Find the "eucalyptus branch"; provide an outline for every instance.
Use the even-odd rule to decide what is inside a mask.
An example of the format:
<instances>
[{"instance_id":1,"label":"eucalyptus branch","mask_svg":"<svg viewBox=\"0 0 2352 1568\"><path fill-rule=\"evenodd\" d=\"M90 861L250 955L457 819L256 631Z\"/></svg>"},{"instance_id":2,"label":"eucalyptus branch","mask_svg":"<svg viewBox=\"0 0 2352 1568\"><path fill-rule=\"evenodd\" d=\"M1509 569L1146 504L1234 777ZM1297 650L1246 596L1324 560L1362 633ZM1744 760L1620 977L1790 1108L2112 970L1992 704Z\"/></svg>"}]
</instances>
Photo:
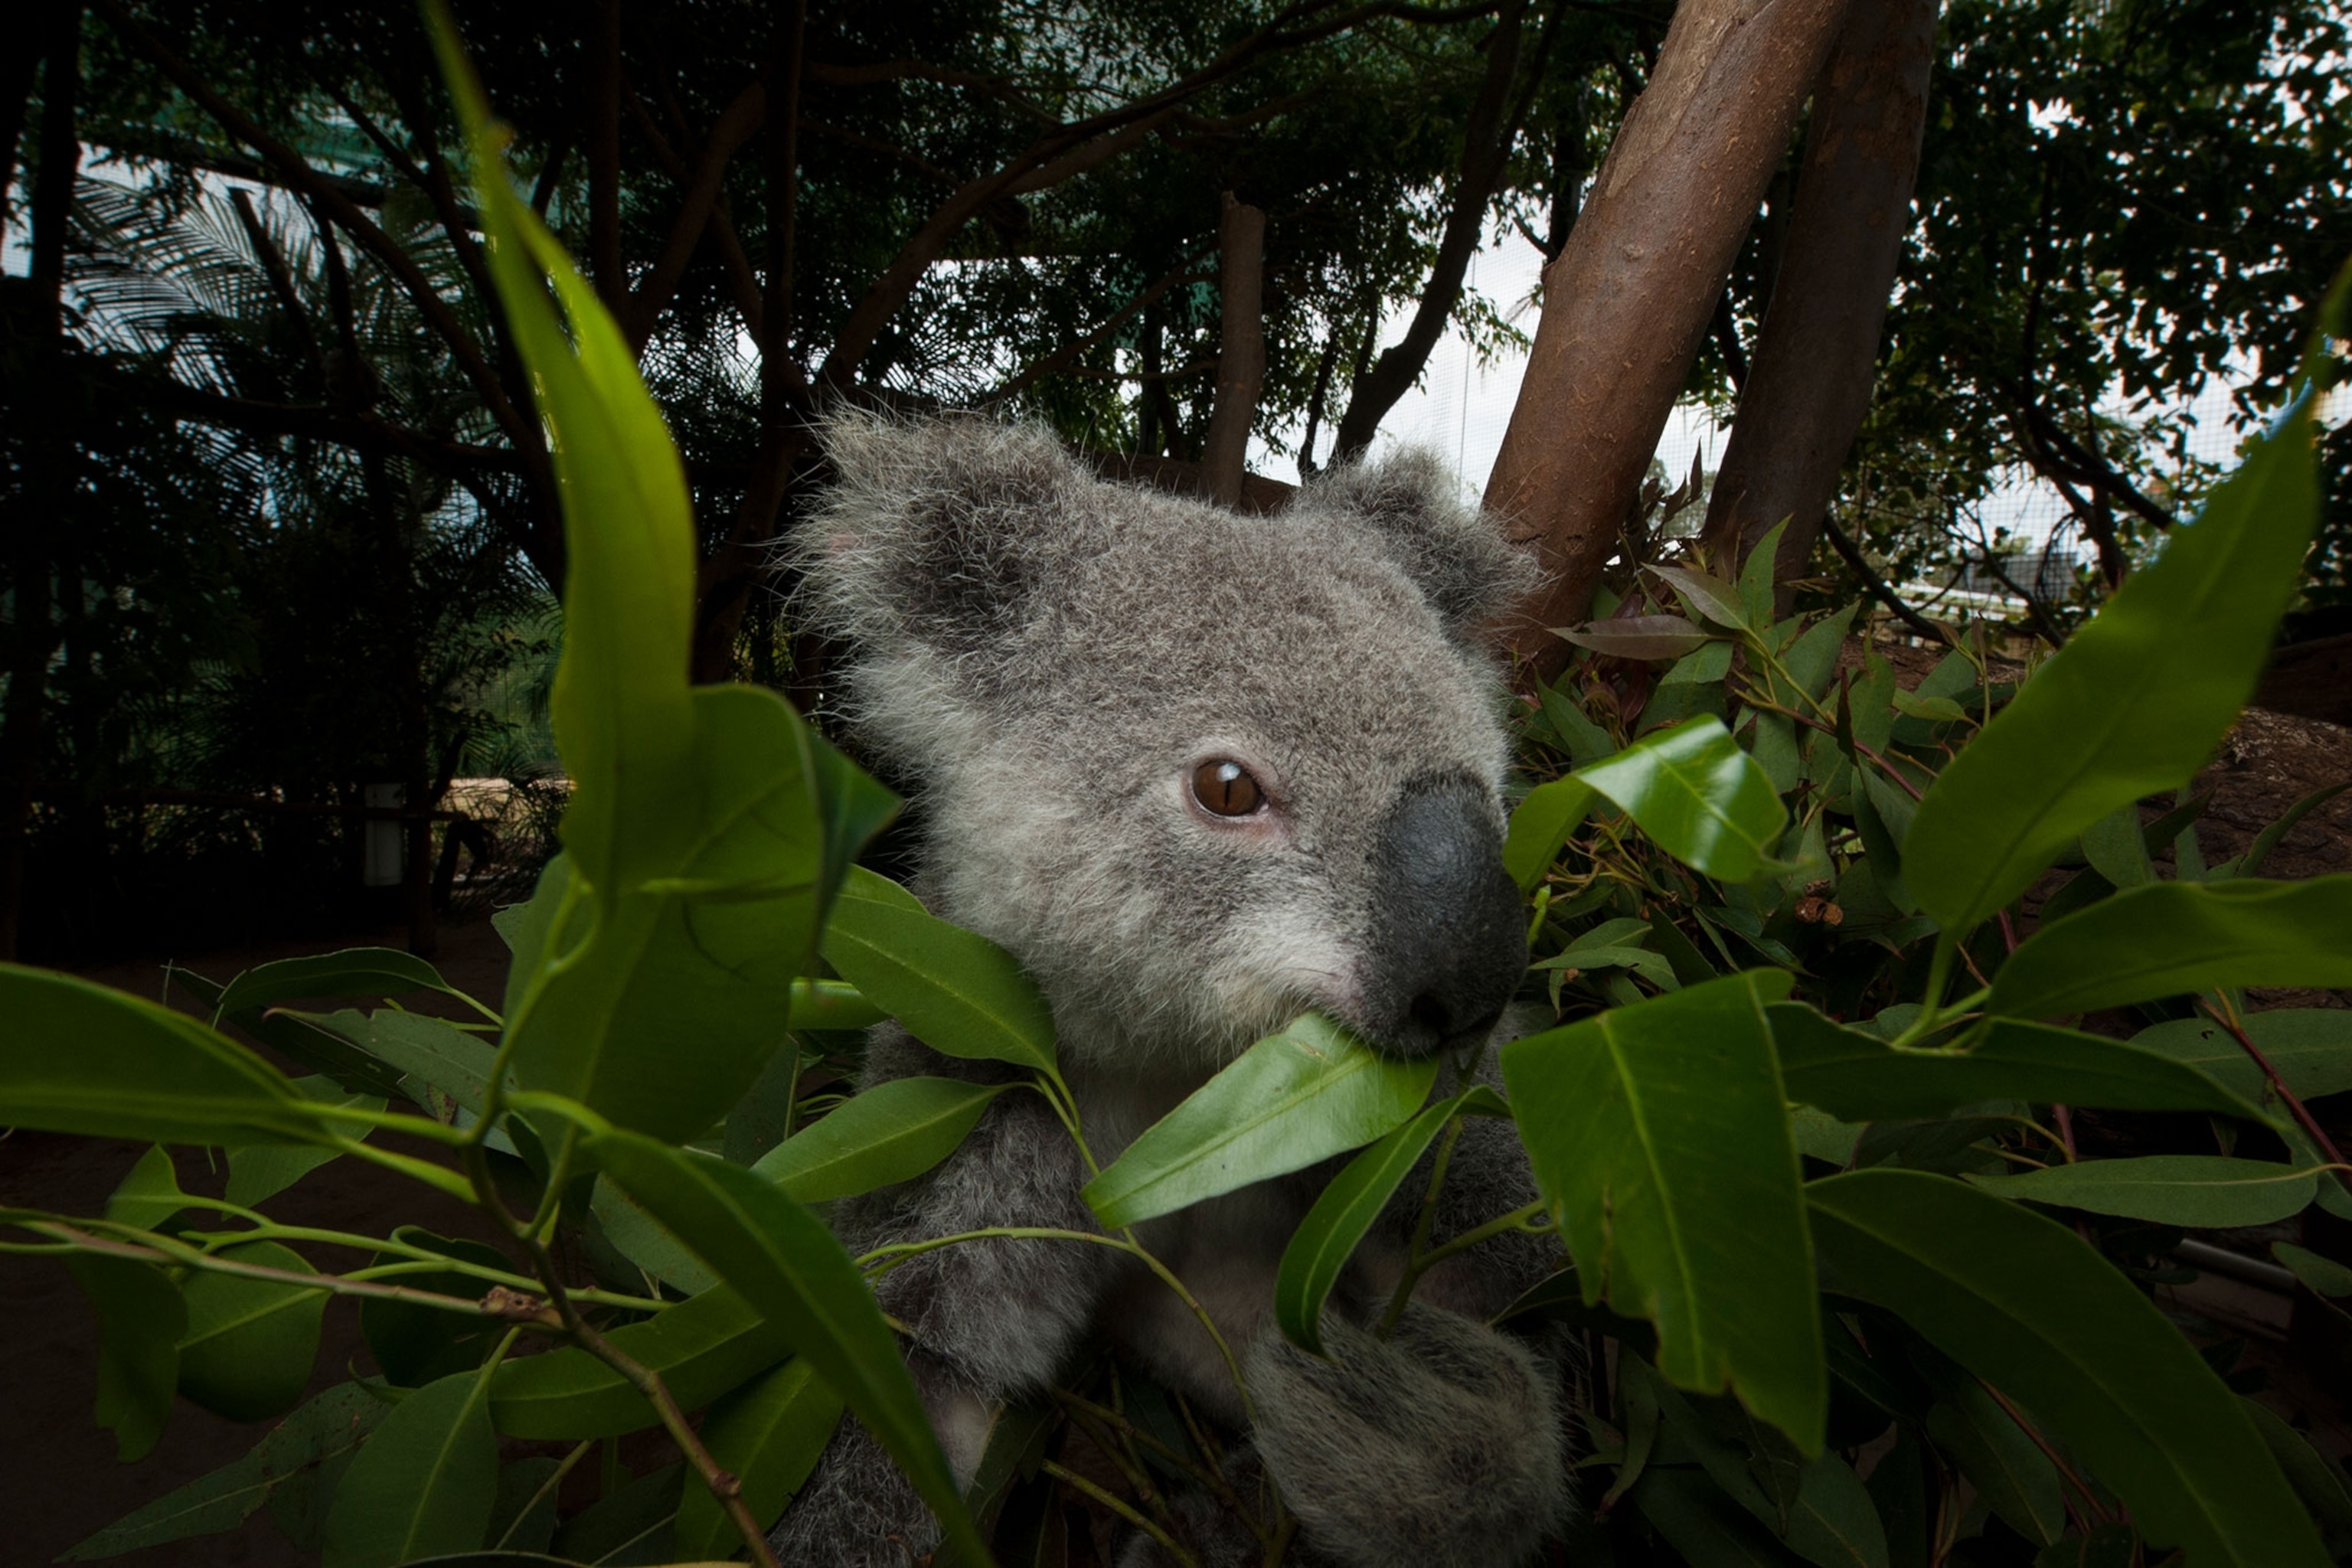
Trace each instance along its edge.
<instances>
[{"instance_id":1,"label":"eucalyptus branch","mask_svg":"<svg viewBox=\"0 0 2352 1568\"><path fill-rule=\"evenodd\" d=\"M1139 1442L1213 1495L1249 1526L1262 1541L1267 1536L1219 1469L1195 1462L1134 1422L1122 1412L1101 1405L1057 1386L1050 1395L1076 1417L1082 1414L1110 1426L1129 1444Z\"/></svg>"},{"instance_id":2,"label":"eucalyptus branch","mask_svg":"<svg viewBox=\"0 0 2352 1568\"><path fill-rule=\"evenodd\" d=\"M2265 1053L2251 1039L2226 992L2216 991L2210 1000L2200 994L2198 1005L2224 1028L2262 1071L2269 1084L2306 1134L2335 1167L2346 1166L2343 1154L2298 1095L2290 1089ZM2347 1182L2339 1168L2336 1180L2352 1191L2352 1182Z\"/></svg>"},{"instance_id":3,"label":"eucalyptus branch","mask_svg":"<svg viewBox=\"0 0 2352 1568\"><path fill-rule=\"evenodd\" d=\"M470 1315L500 1318L504 1315L483 1300L472 1300L404 1287L382 1285L357 1276L310 1274L226 1258L149 1233L121 1229L147 1237L142 1243L113 1238L79 1227L106 1222L18 1219L8 1222L31 1232L55 1237L60 1245L37 1248L0 1242L0 1252L79 1252L128 1258L162 1267L180 1267L200 1271L258 1279L300 1289L343 1296L394 1300Z\"/></svg>"}]
</instances>

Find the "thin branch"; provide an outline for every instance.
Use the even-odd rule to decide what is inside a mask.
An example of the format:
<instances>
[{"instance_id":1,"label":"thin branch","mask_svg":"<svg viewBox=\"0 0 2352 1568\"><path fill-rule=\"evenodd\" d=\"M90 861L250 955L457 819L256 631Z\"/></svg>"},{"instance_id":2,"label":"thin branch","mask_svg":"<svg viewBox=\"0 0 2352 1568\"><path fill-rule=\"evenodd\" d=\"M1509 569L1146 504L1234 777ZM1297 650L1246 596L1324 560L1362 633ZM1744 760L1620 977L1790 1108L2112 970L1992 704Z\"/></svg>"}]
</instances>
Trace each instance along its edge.
<instances>
[{"instance_id":1,"label":"thin branch","mask_svg":"<svg viewBox=\"0 0 2352 1568\"><path fill-rule=\"evenodd\" d=\"M651 270L631 294L623 319L627 322L632 350L641 351L661 312L667 308L719 198L728 163L738 149L761 127L768 110L764 85L756 80L743 89L720 114L707 135L666 242Z\"/></svg>"},{"instance_id":2,"label":"thin branch","mask_svg":"<svg viewBox=\"0 0 2352 1568\"><path fill-rule=\"evenodd\" d=\"M992 406L1020 395L1044 377L1064 372L1099 345L1139 312L1150 307L1171 289L1181 284L1208 280L1208 275L1193 270L1205 251L1195 251L1145 289L1087 336L1072 342L1034 363L981 400L982 406ZM1212 361L1176 374L1188 374L1215 362ZM1149 379L1140 374L1121 379Z\"/></svg>"},{"instance_id":3,"label":"thin branch","mask_svg":"<svg viewBox=\"0 0 2352 1568\"><path fill-rule=\"evenodd\" d=\"M1895 615L1917 634L1949 647L1952 640L1938 627L1901 599L1884 576L1869 564L1853 540L1836 523L1834 517L1824 513L1822 530L1838 553L1862 580L1865 588L1883 602Z\"/></svg>"}]
</instances>

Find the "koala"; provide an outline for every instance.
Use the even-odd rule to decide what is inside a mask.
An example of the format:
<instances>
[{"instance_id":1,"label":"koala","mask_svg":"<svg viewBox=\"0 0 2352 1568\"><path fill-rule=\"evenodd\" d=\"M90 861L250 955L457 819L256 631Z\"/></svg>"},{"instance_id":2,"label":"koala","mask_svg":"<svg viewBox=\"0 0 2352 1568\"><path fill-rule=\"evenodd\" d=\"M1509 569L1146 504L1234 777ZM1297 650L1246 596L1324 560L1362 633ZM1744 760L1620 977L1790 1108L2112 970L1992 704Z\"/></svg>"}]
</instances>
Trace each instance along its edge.
<instances>
[{"instance_id":1,"label":"koala","mask_svg":"<svg viewBox=\"0 0 2352 1568\"><path fill-rule=\"evenodd\" d=\"M1044 431L967 417L908 424L844 416L824 432L838 482L793 544L813 622L854 650L842 674L845 711L871 752L914 790L922 847L914 889L938 914L990 937L1017 956L1051 1004L1062 1061L1092 1152L1103 1163L1255 1041L1318 1009L1398 1058L1479 1046L1494 1030L1527 965L1522 902L1502 867L1503 696L1477 628L1527 589L1532 568L1418 456L1337 471L1265 518L1098 479ZM1272 1290L1281 1250L1339 1162L1147 1221L1138 1237L1188 1286L1241 1363L1251 1399L1191 1310L1130 1256L1074 1241L986 1239L925 1252L879 1279L882 1307L910 1331L908 1361L950 1460L965 1479L980 1461L993 1410L1049 1387L1090 1342L1139 1366L1231 1434L1235 1490L1270 1482L1299 1525L1288 1562L1344 1567L1500 1568L1530 1560L1568 1509L1559 1364L1487 1321L1557 1263L1551 1240L1515 1231L1432 1269L1391 1333L1370 1330L1398 1283L1429 1180L1411 1176L1331 1297L1322 1359L1293 1347L1272 1323ZM1100 1230L1078 1194L1088 1174L1076 1146L1038 1095L1001 1095L958 1152L920 1179L839 1205L834 1224L855 1251L997 1226ZM846 1422L774 1536L783 1562L877 1568L920 1561L938 1526L868 1434ZM1440 1242L1534 1198L1523 1154L1507 1123L1473 1120L1453 1152L1428 1235ZM945 1058L888 1024L871 1038L866 1085L920 1073L991 1079L1013 1069ZM1265 1546L1222 1509L1179 1503L1201 1563L1259 1563ZM1121 1564L1159 1563L1161 1549L1139 1534Z\"/></svg>"}]
</instances>

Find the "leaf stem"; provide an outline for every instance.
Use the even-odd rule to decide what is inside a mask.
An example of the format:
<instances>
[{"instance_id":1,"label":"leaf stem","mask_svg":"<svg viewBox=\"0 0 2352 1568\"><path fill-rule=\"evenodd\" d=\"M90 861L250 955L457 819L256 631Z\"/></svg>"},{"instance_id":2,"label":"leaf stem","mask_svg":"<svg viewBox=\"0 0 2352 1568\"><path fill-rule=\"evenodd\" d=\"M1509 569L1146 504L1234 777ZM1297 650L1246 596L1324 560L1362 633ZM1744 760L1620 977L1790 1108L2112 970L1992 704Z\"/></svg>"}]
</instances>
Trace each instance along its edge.
<instances>
[{"instance_id":1,"label":"leaf stem","mask_svg":"<svg viewBox=\"0 0 2352 1568\"><path fill-rule=\"evenodd\" d=\"M2200 994L2198 1005L2224 1027L2262 1071L2269 1084L2301 1127L2333 1164L2344 1165L2344 1155L2303 1101L2286 1084L2275 1067L2247 1033L2226 993L2218 990L2210 1000ZM2338 1183L2346 1183L2339 1173ZM2345 1184L2351 1191L2352 1184Z\"/></svg>"},{"instance_id":2,"label":"leaf stem","mask_svg":"<svg viewBox=\"0 0 2352 1568\"><path fill-rule=\"evenodd\" d=\"M1528 1222L1545 1213L1547 1204L1540 1199L1469 1229L1428 1252L1415 1255L1409 1262L1402 1279L1374 1331L1377 1336L1384 1338L1402 1317L1414 1284L1433 1267L1491 1238L1515 1229L1528 1228Z\"/></svg>"}]
</instances>

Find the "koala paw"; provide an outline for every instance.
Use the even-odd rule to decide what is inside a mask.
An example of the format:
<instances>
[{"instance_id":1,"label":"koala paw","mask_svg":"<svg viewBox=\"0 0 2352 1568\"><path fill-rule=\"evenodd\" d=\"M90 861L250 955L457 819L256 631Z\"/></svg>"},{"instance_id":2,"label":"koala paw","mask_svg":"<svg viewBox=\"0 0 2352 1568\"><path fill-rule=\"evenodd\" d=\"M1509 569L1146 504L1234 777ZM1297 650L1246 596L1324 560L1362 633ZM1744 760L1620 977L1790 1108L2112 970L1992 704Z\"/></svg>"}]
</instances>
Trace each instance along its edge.
<instances>
[{"instance_id":1,"label":"koala paw","mask_svg":"<svg viewBox=\"0 0 2352 1568\"><path fill-rule=\"evenodd\" d=\"M1247 1373L1257 1407L1256 1446L1306 1538L1321 1554L1352 1565L1412 1564L1412 1568L1502 1568L1528 1561L1566 1514L1568 1494L1556 1378L1517 1342L1467 1318L1415 1302L1385 1341L1331 1315L1323 1325L1329 1362L1312 1356L1269 1330L1253 1348Z\"/></svg>"}]
</instances>

